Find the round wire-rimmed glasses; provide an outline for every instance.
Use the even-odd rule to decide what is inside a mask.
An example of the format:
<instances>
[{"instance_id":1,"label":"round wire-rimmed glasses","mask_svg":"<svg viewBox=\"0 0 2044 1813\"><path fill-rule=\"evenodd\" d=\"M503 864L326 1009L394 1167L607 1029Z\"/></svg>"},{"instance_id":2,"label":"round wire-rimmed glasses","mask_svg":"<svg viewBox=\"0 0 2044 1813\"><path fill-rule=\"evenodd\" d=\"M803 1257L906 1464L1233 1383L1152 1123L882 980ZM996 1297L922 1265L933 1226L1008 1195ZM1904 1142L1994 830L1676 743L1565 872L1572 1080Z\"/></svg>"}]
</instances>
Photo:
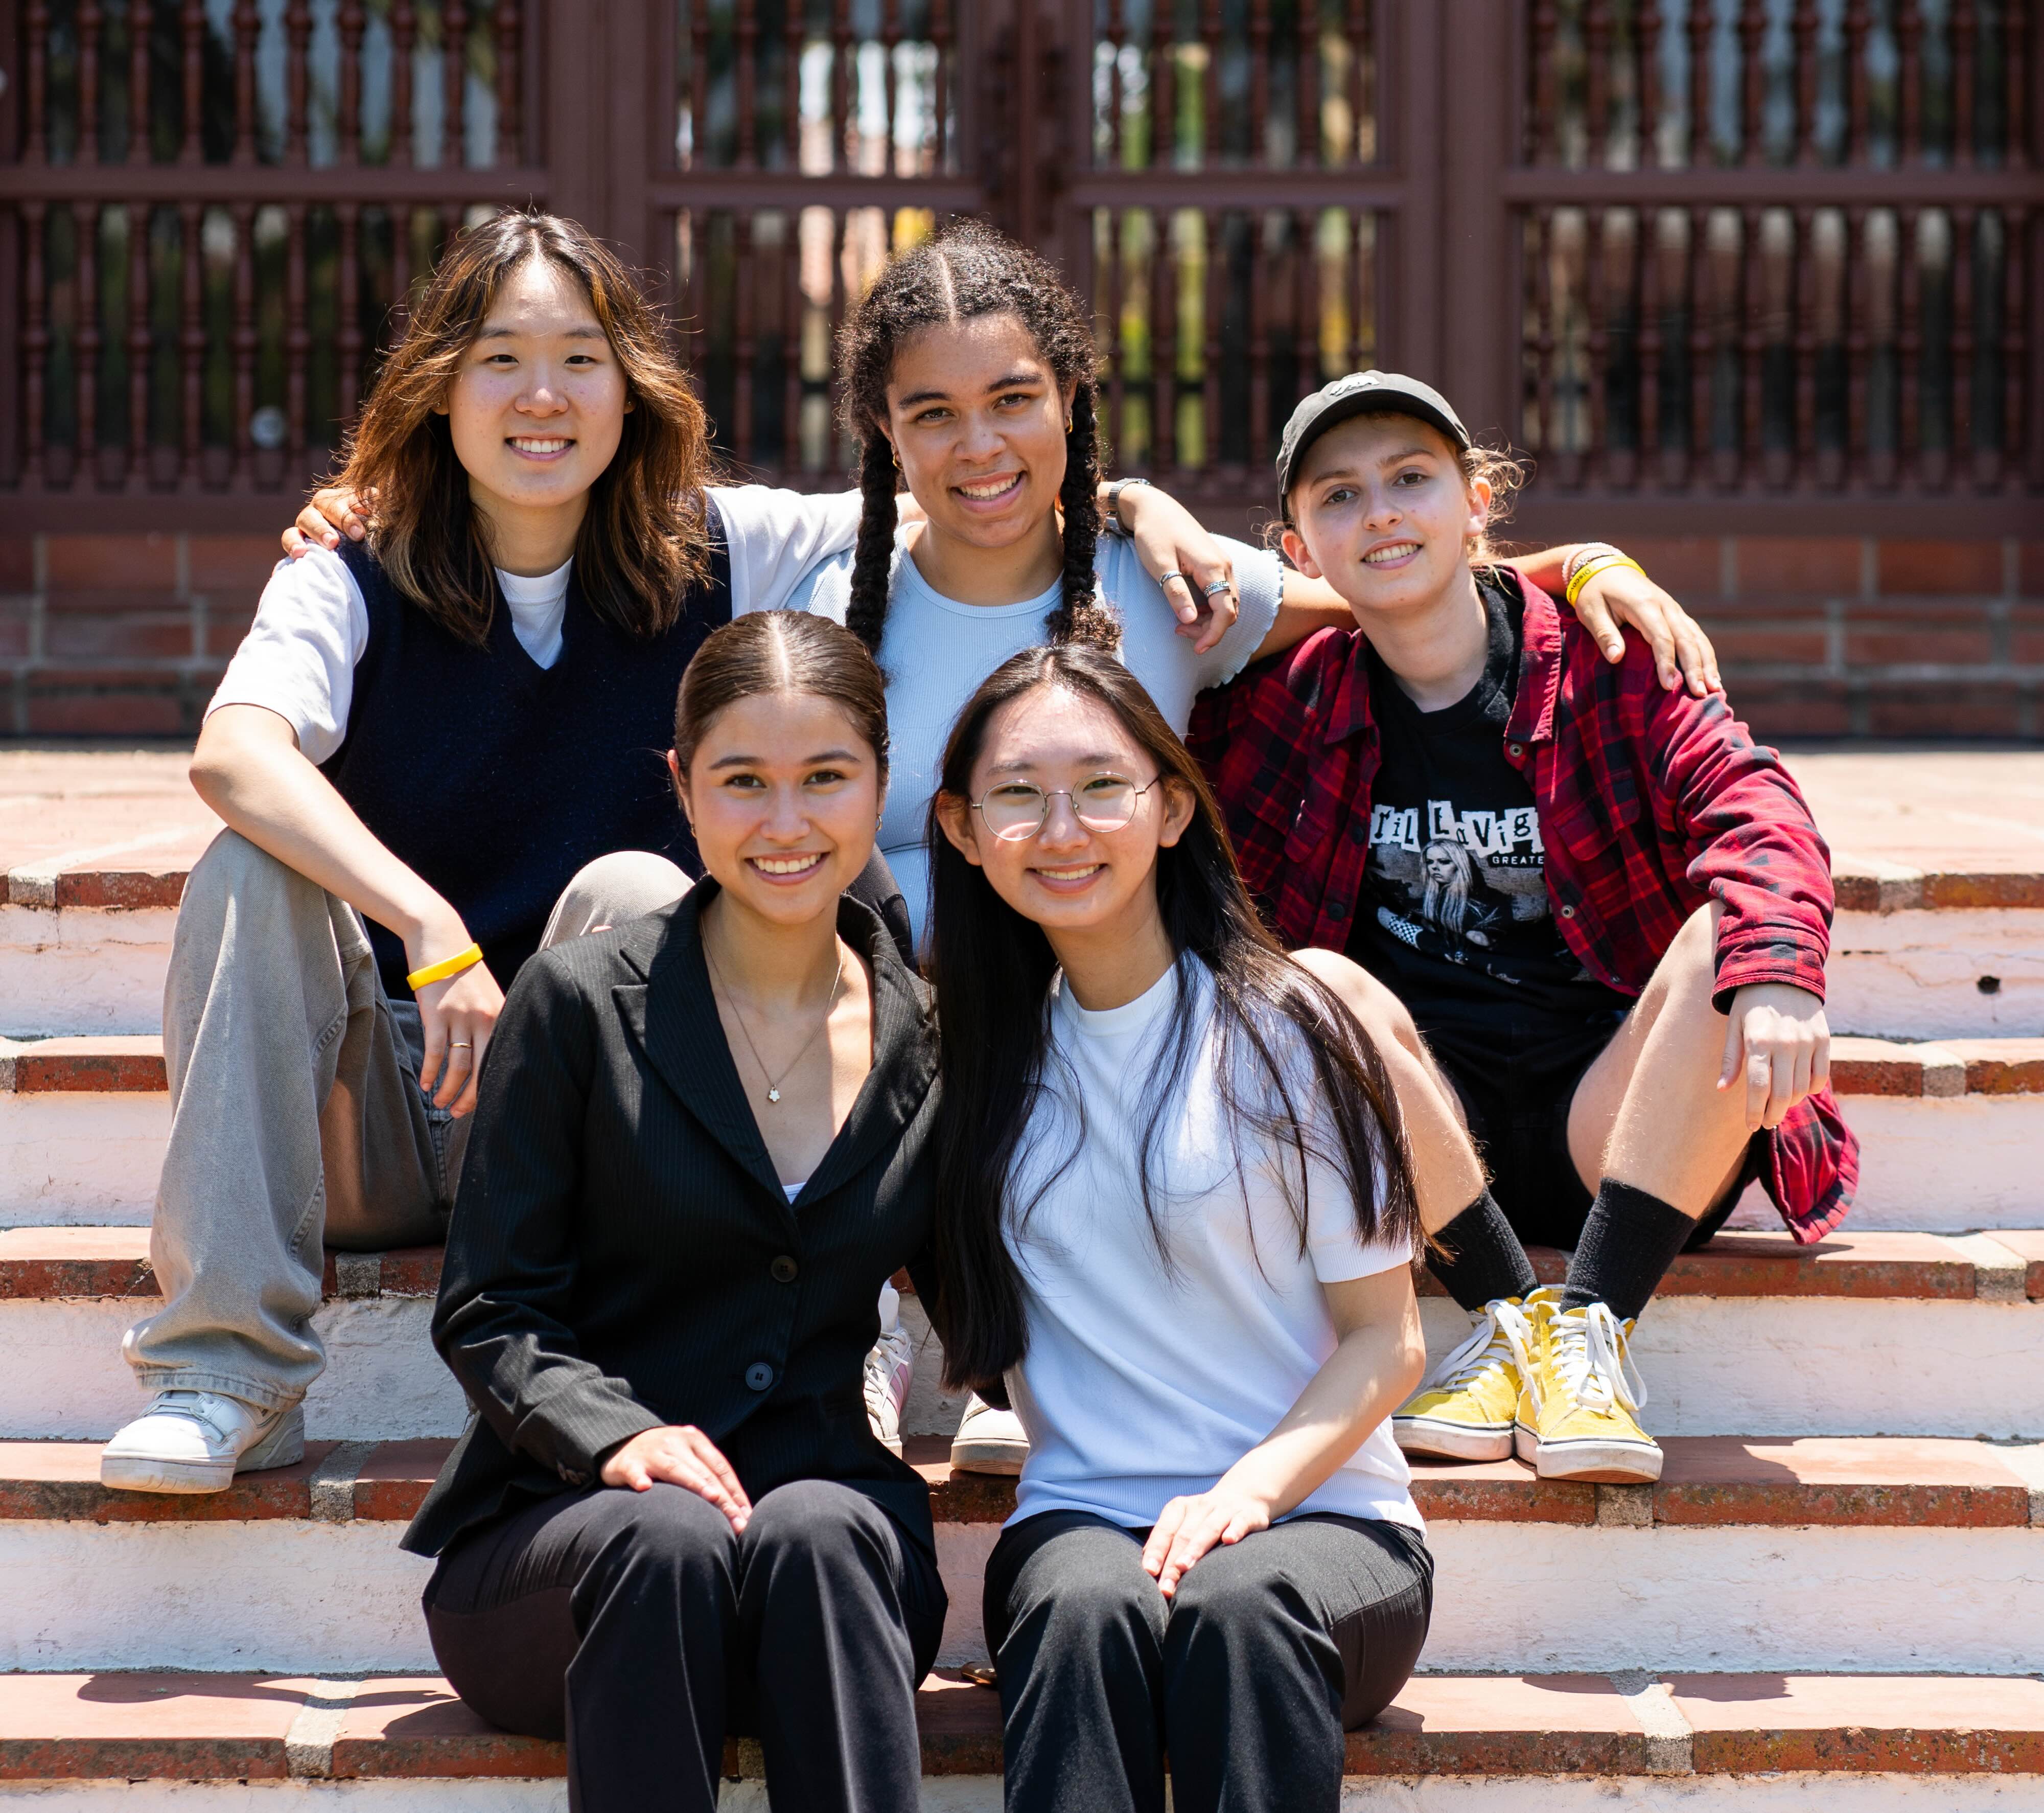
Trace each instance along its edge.
<instances>
[{"instance_id":1,"label":"round wire-rimmed glasses","mask_svg":"<svg viewBox=\"0 0 2044 1813\"><path fill-rule=\"evenodd\" d=\"M1158 779L1139 787L1128 776L1102 772L1070 789L1044 790L1029 782L1006 782L989 788L978 801L971 803L990 834L1002 841L1024 841L1039 833L1046 820L1051 798L1066 796L1080 823L1090 830L1105 833L1123 829L1132 821L1140 799L1158 783Z\"/></svg>"}]
</instances>

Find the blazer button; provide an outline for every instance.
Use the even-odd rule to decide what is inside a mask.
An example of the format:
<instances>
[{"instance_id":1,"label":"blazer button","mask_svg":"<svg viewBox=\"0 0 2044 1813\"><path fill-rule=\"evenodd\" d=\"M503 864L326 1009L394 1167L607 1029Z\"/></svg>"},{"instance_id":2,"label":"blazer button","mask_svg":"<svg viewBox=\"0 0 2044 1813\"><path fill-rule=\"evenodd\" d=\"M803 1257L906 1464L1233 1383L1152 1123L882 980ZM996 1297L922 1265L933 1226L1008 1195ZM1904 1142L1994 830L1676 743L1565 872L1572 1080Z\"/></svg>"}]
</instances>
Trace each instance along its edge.
<instances>
[{"instance_id":1,"label":"blazer button","mask_svg":"<svg viewBox=\"0 0 2044 1813\"><path fill-rule=\"evenodd\" d=\"M792 1257L784 1254L774 1257L770 1264L770 1274L774 1281L785 1284L793 1282L797 1275L798 1268L797 1262Z\"/></svg>"},{"instance_id":2,"label":"blazer button","mask_svg":"<svg viewBox=\"0 0 2044 1813\"><path fill-rule=\"evenodd\" d=\"M747 1368L743 1378L747 1387L756 1392L763 1392L770 1388L774 1381L775 1374L773 1367L764 1362L755 1362Z\"/></svg>"}]
</instances>

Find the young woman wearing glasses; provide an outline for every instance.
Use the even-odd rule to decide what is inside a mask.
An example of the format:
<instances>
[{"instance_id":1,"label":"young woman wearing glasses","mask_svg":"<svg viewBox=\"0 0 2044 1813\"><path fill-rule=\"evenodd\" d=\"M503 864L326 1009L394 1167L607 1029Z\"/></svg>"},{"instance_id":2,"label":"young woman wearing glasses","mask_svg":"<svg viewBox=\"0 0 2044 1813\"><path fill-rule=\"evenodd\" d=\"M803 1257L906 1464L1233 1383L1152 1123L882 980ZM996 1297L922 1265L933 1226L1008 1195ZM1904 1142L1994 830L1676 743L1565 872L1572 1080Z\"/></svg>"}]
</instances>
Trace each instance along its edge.
<instances>
[{"instance_id":1,"label":"young woman wearing glasses","mask_svg":"<svg viewBox=\"0 0 2044 1813\"><path fill-rule=\"evenodd\" d=\"M1419 1054L1368 1030L1387 1023L1381 990L1338 954L1285 955L1260 925L1201 772L1140 683L1108 653L1078 641L1016 655L975 692L949 737L928 833L934 880L928 949L940 1028L934 1320L951 1384L1009 1394L1032 1444L1012 1516L988 1563L983 1614L1002 1695L1009 1813L1162 1813L1167 1750L1178 1809L1333 1813L1342 1776L1343 1732L1382 1710L1417 1661L1431 1608L1431 1561L1387 1418L1422 1372L1424 1356L1410 1272L1423 1214L1477 1182L1476 1158Z\"/></svg>"}]
</instances>

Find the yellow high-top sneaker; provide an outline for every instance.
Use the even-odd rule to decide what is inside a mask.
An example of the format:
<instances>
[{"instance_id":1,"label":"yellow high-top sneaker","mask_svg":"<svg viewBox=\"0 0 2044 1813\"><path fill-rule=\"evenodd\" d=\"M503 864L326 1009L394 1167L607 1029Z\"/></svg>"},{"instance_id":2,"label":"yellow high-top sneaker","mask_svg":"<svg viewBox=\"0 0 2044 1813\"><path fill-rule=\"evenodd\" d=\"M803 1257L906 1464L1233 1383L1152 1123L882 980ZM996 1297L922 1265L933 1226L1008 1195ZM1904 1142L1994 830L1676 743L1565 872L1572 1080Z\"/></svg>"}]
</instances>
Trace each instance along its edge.
<instances>
[{"instance_id":1,"label":"yellow high-top sneaker","mask_svg":"<svg viewBox=\"0 0 2044 1813\"><path fill-rule=\"evenodd\" d=\"M1541 1477L1619 1484L1652 1483L1662 1476L1663 1454L1633 1415L1646 1400L1646 1389L1629 1359L1627 1341L1632 1324L1622 1324L1602 1302L1563 1311L1557 1288L1547 1287L1533 1293L1525 1305L1531 1335L1516 1421L1516 1451Z\"/></svg>"},{"instance_id":2,"label":"yellow high-top sneaker","mask_svg":"<svg viewBox=\"0 0 2044 1813\"><path fill-rule=\"evenodd\" d=\"M1531 1332L1519 1298L1497 1299L1485 1305L1470 1338L1444 1357L1392 1419L1394 1439L1408 1454L1466 1461L1493 1461L1508 1458L1513 1452L1515 1415Z\"/></svg>"}]
</instances>

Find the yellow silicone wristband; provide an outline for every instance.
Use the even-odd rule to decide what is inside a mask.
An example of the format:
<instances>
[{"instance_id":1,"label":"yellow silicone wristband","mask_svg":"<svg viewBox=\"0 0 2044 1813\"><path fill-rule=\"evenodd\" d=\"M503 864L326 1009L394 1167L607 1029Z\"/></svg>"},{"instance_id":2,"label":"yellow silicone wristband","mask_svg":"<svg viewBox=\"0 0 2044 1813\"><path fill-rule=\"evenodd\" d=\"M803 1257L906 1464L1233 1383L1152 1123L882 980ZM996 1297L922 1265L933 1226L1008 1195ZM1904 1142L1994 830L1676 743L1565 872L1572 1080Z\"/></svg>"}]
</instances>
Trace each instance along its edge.
<instances>
[{"instance_id":1,"label":"yellow silicone wristband","mask_svg":"<svg viewBox=\"0 0 2044 1813\"><path fill-rule=\"evenodd\" d=\"M1627 568L1644 575L1644 569L1636 560L1622 553L1600 557L1584 565L1568 582L1566 595L1566 602L1572 609L1575 607L1582 591L1590 579L1604 571L1619 567Z\"/></svg>"},{"instance_id":2,"label":"yellow silicone wristband","mask_svg":"<svg viewBox=\"0 0 2044 1813\"><path fill-rule=\"evenodd\" d=\"M455 956L407 974L407 985L415 990L459 975L483 960L483 953L480 946L474 943Z\"/></svg>"}]
</instances>

